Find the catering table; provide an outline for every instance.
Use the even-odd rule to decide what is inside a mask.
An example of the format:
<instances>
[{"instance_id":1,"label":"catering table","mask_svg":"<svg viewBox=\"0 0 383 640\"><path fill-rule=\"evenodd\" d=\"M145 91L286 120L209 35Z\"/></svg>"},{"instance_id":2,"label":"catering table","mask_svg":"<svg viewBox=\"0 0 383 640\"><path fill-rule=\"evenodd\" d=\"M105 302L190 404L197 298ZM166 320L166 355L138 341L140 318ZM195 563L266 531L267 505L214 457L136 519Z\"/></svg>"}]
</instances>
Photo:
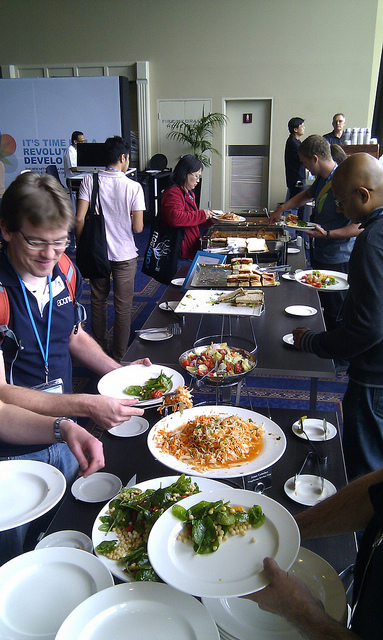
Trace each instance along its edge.
<instances>
[{"instance_id":1,"label":"catering table","mask_svg":"<svg viewBox=\"0 0 383 640\"><path fill-rule=\"evenodd\" d=\"M257 345L257 367L253 370L252 375L263 375L300 376L310 378L310 410L314 410L316 405L318 378L325 377L335 377L335 370L332 360L322 359L313 354L302 352L284 343L282 338L298 326L306 326L315 331L323 331L325 327L318 294L315 289L302 285L292 280L286 280L281 277L279 286L263 288L265 299L265 311L258 317L253 317L250 322L248 317L230 316L230 326L227 320L222 326L222 316L210 314L204 316L200 326L201 314L187 314L183 315L182 333L162 342L150 342L138 339L133 341L123 359L125 363L147 356L157 364L177 366L179 356L185 351L193 347L194 341L198 338L228 333L233 336L232 346L244 346L235 342L235 336L252 338L251 323L254 329ZM164 327L177 319L172 312L163 311L157 306L146 321L143 328ZM299 304L316 308L319 312L309 317L289 316L285 311L286 306ZM184 296L179 287L170 284L159 302L180 300ZM299 254L289 254L289 263L294 271L300 265L305 266L304 252L302 248ZM176 277L184 277L187 272L187 266L179 269Z\"/></svg>"},{"instance_id":2,"label":"catering table","mask_svg":"<svg viewBox=\"0 0 383 640\"><path fill-rule=\"evenodd\" d=\"M137 473L137 482L161 476L174 475L173 471L154 459L147 446L147 433L131 438L119 438L104 431L102 437L106 461L105 471L117 475L125 485L133 475ZM303 414L298 410L272 409L271 419L275 421L285 433L287 440L287 448L281 459L271 467L271 487L265 490L265 494L281 503L293 514L306 508L287 497L283 489L285 481L298 472L310 448L308 443L292 433L291 425ZM56 531L71 529L79 530L91 536L92 526L104 503L87 503L74 499L69 487L62 501L46 532L47 535ZM354 562L356 549L354 535L345 535L304 542L303 545L323 557L339 572ZM328 455L328 462L323 467L323 475L339 489L347 483L339 431L337 435L325 443L316 441L315 445L321 455ZM310 417L325 418L337 427L337 415L332 412L310 412ZM160 416L155 408L145 409L145 417L151 426L157 422ZM316 473L315 468L308 467L306 473ZM265 414L265 409L254 409L260 413ZM231 487L233 481L228 480Z\"/></svg>"}]
</instances>

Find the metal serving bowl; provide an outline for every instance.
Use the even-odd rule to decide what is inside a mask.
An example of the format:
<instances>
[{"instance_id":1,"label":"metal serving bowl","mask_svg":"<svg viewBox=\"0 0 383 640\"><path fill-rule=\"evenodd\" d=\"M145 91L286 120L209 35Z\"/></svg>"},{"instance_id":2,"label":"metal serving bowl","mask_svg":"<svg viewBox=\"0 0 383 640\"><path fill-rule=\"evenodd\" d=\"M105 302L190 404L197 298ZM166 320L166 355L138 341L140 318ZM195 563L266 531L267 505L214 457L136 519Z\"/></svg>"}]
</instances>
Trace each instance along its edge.
<instances>
[{"instance_id":1,"label":"metal serving bowl","mask_svg":"<svg viewBox=\"0 0 383 640\"><path fill-rule=\"evenodd\" d=\"M179 360L179 364L193 377L197 380L204 378L204 383L211 385L218 386L234 385L251 372L256 367L257 361L254 355L244 349L227 345L230 350L238 353L252 362L252 368L245 372L223 375L217 375L213 378L208 375L204 376L199 374L188 371L184 365L184 361L187 360L190 354L195 354L198 362L198 356L202 354L207 348L211 346L211 342L206 342L206 344L191 348L180 355ZM213 344L222 344L222 342L214 341Z\"/></svg>"}]
</instances>

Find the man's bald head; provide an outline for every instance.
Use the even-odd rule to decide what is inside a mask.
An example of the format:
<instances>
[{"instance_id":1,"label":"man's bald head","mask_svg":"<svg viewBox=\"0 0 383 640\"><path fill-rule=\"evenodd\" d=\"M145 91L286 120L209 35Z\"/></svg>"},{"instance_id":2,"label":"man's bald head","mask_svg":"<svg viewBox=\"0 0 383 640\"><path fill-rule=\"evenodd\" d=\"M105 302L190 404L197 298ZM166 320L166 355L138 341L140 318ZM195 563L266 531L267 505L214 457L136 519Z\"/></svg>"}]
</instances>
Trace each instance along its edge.
<instances>
[{"instance_id":1,"label":"man's bald head","mask_svg":"<svg viewBox=\"0 0 383 640\"><path fill-rule=\"evenodd\" d=\"M353 222L363 222L376 207L383 206L383 168L379 161L367 153L359 153L349 156L336 170L332 179L332 190L339 210Z\"/></svg>"}]
</instances>

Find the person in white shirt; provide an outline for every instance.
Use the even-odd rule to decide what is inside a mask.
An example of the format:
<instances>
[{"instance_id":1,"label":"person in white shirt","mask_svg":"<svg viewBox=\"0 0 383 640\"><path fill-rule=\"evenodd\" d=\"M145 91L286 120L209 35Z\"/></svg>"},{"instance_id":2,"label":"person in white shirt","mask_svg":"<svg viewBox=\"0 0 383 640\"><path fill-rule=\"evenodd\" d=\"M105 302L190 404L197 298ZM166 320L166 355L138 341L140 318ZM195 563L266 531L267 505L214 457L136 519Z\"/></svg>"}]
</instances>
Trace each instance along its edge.
<instances>
[{"instance_id":1,"label":"person in white shirt","mask_svg":"<svg viewBox=\"0 0 383 640\"><path fill-rule=\"evenodd\" d=\"M112 356L119 363L123 357L129 344L132 302L134 291L134 280L137 267L137 249L135 245L133 233L141 233L144 227L143 216L145 205L144 193L140 184L126 177L125 173L129 166L130 145L118 135L105 141L105 153L106 169L98 173L100 200L105 221L106 237L113 281L114 308L115 314L114 322ZM107 301L110 289L110 278L91 279L91 325L93 336L102 348L107 352ZM83 180L80 186L75 225L75 234L78 242L83 229L85 217L91 200L93 181L92 175L88 175ZM96 214L98 211L98 204L96 200Z\"/></svg>"},{"instance_id":2,"label":"person in white shirt","mask_svg":"<svg viewBox=\"0 0 383 640\"><path fill-rule=\"evenodd\" d=\"M85 137L82 131L74 131L71 136L71 145L65 150L64 155L64 174L66 179L74 177L81 177L82 173L78 171L77 166L77 145L81 143L85 143Z\"/></svg>"}]
</instances>

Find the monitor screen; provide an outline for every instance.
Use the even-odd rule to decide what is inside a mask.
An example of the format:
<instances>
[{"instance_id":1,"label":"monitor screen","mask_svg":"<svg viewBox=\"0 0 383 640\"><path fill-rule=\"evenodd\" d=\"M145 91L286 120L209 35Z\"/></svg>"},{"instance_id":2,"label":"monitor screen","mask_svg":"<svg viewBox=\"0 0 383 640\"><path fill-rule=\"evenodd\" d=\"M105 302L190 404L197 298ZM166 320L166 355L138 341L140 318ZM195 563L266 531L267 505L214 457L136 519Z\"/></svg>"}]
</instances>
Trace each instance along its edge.
<instances>
[{"instance_id":1,"label":"monitor screen","mask_svg":"<svg viewBox=\"0 0 383 640\"><path fill-rule=\"evenodd\" d=\"M105 160L105 143L82 143L77 145L77 166L78 170L86 172L98 171L100 169L104 169L106 165Z\"/></svg>"}]
</instances>

